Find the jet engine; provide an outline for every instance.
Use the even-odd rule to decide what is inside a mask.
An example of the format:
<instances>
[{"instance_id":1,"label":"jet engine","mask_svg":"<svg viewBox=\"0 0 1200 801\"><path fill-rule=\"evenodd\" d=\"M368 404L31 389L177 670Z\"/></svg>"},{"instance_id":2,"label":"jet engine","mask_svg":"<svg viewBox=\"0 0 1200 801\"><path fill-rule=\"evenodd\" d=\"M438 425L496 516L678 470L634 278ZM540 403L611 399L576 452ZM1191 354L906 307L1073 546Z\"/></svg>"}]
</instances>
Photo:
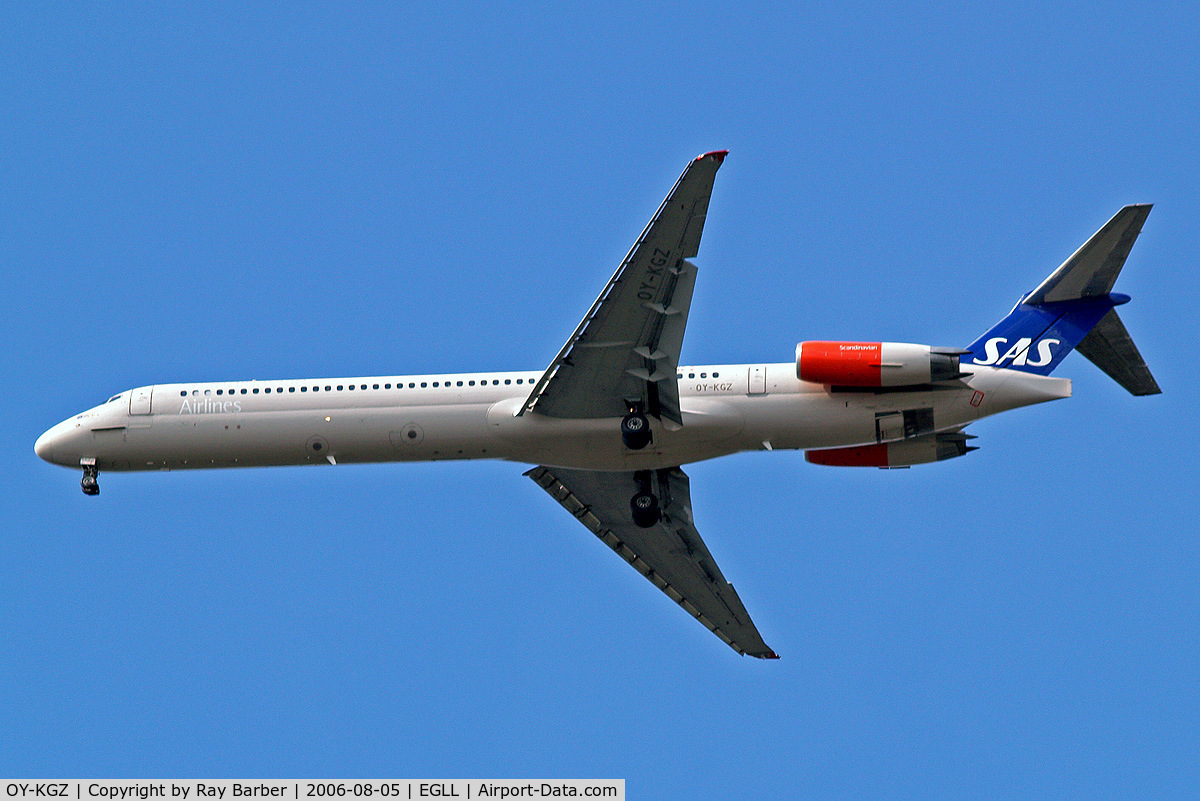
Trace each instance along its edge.
<instances>
[{"instance_id":1,"label":"jet engine","mask_svg":"<svg viewBox=\"0 0 1200 801\"><path fill-rule=\"evenodd\" d=\"M967 441L975 437L959 432L926 435L903 441L861 446L807 451L805 455L808 462L828 466L866 466L884 468L901 468L959 457L978 448L967 445Z\"/></svg>"},{"instance_id":2,"label":"jet engine","mask_svg":"<svg viewBox=\"0 0 1200 801\"><path fill-rule=\"evenodd\" d=\"M961 377L959 357L971 351L906 343L882 343L808 341L797 344L796 367L798 378L804 381L835 386L864 387L887 387L910 386L955 379Z\"/></svg>"}]
</instances>

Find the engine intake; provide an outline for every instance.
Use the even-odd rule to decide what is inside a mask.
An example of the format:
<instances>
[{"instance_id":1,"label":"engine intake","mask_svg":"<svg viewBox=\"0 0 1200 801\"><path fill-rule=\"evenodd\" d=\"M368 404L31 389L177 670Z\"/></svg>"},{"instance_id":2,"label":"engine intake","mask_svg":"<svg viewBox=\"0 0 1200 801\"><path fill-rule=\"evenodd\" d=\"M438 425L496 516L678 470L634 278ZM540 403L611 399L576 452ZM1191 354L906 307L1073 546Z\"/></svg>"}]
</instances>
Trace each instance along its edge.
<instances>
[{"instance_id":1,"label":"engine intake","mask_svg":"<svg viewBox=\"0 0 1200 801\"><path fill-rule=\"evenodd\" d=\"M967 351L907 343L883 343L808 341L797 344L796 355L797 376L800 380L835 386L872 387L887 387L910 386L961 378L959 356Z\"/></svg>"}]
</instances>

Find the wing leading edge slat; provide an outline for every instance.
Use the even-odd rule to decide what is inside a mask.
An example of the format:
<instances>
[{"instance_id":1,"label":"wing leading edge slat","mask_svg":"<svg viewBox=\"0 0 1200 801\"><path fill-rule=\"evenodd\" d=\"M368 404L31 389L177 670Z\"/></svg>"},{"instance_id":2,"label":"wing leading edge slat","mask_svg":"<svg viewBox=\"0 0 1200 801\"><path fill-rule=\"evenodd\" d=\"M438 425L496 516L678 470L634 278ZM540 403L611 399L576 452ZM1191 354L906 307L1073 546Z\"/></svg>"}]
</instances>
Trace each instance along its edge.
<instances>
[{"instance_id":1,"label":"wing leading edge slat","mask_svg":"<svg viewBox=\"0 0 1200 801\"><path fill-rule=\"evenodd\" d=\"M634 472L606 472L542 467L525 473L595 535L667 595L738 653L766 659L779 658L765 643L733 587L725 579L692 522L689 480L679 468L656 471L653 476L663 519L653 527L642 529L632 522L629 501L639 485Z\"/></svg>"}]
</instances>

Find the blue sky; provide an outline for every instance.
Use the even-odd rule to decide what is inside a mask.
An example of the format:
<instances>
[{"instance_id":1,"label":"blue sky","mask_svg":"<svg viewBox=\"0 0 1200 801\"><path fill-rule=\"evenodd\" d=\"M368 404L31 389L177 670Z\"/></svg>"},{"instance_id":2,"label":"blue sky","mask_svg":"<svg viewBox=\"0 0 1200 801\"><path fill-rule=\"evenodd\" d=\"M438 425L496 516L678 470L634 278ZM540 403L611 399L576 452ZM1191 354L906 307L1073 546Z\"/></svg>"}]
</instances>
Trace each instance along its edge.
<instances>
[{"instance_id":1,"label":"blue sky","mask_svg":"<svg viewBox=\"0 0 1200 801\"><path fill-rule=\"evenodd\" d=\"M1200 793L1200 625L1194 435L1200 91L1197 12L1189 4L876 4L737 4L427 6L208 3L192 6L43 4L5 12L0 31L2 314L9 388L0 398L12 445L0 458L0 774L13 776L626 778L630 798L731 798L762 790L811 798L1188 798ZM690 466L695 514L706 541L781 661L739 659L570 518L510 463L477 463L104 475L100 499L84 498L76 474L36 460L32 442L48 426L131 386L174 381L541 368L550 362L690 157L727 147L711 203L683 360L696 363L789 361L798 340L821 338L968 344L1127 202L1157 203L1117 287L1135 299L1120 311L1165 392L1133 399L1077 354L1056 373L1075 379L1075 397L974 424L979 452L906 472L818 468L795 453L751 454Z\"/></svg>"}]
</instances>

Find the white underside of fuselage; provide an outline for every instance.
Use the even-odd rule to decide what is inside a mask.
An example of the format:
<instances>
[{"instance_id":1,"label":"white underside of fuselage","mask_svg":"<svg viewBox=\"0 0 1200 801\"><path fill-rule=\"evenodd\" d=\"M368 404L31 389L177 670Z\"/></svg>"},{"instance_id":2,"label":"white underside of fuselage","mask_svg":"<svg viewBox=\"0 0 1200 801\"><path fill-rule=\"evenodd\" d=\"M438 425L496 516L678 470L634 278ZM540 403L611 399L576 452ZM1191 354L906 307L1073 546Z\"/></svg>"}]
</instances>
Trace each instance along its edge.
<instances>
[{"instance_id":1,"label":"white underside of fuselage","mask_svg":"<svg viewBox=\"0 0 1200 801\"><path fill-rule=\"evenodd\" d=\"M653 440L644 450L632 451L622 445L619 419L554 419L533 413L517 416L537 372L154 385L131 391L53 427L35 445L40 457L71 468L93 460L98 470L127 471L313 464L491 459L591 470L637 470L670 467L749 450L821 449L896 441L906 434L883 423L905 410L932 410L934 431L956 430L977 419L1009 409L1070 396L1070 381L1010 370L971 366L965 379L904 391L846 391L797 380L794 363L683 368L679 384L683 426L652 420Z\"/></svg>"}]
</instances>

